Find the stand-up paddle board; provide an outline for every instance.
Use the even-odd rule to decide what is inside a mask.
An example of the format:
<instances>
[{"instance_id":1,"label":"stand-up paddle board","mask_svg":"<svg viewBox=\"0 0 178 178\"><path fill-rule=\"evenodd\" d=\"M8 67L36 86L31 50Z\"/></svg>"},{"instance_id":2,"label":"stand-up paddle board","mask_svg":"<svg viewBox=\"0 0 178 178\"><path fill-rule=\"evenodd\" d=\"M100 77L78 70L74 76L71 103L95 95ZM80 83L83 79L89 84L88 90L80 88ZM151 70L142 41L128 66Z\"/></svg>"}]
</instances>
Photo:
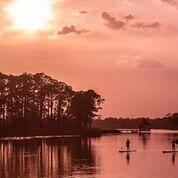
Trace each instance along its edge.
<instances>
[{"instance_id":1,"label":"stand-up paddle board","mask_svg":"<svg viewBox=\"0 0 178 178\"><path fill-rule=\"evenodd\" d=\"M174 153L178 152L178 151L166 150L168 151L163 151L163 153Z\"/></svg>"},{"instance_id":2,"label":"stand-up paddle board","mask_svg":"<svg viewBox=\"0 0 178 178\"><path fill-rule=\"evenodd\" d=\"M125 150L119 150L119 153L125 153L136 152L136 150L127 150L129 151Z\"/></svg>"}]
</instances>

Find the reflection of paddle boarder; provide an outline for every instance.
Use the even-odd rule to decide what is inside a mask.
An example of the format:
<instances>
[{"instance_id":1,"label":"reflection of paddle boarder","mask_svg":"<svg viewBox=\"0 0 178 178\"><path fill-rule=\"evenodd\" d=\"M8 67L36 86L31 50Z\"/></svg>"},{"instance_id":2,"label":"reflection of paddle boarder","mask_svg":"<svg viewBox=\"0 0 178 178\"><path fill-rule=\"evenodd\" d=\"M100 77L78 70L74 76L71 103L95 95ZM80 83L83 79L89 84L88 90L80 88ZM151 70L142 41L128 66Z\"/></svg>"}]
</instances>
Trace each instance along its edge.
<instances>
[{"instance_id":1,"label":"reflection of paddle boarder","mask_svg":"<svg viewBox=\"0 0 178 178\"><path fill-rule=\"evenodd\" d=\"M175 152L176 150L176 146L175 139L173 139L172 144L172 151Z\"/></svg>"},{"instance_id":2,"label":"reflection of paddle boarder","mask_svg":"<svg viewBox=\"0 0 178 178\"><path fill-rule=\"evenodd\" d=\"M128 138L126 142L127 151L130 151L130 140Z\"/></svg>"},{"instance_id":3,"label":"reflection of paddle boarder","mask_svg":"<svg viewBox=\"0 0 178 178\"><path fill-rule=\"evenodd\" d=\"M173 152L172 156L172 160L173 166L175 163L175 154L176 156L175 152Z\"/></svg>"},{"instance_id":4,"label":"reflection of paddle boarder","mask_svg":"<svg viewBox=\"0 0 178 178\"><path fill-rule=\"evenodd\" d=\"M128 166L130 162L130 153L129 151L126 155L126 159Z\"/></svg>"}]
</instances>

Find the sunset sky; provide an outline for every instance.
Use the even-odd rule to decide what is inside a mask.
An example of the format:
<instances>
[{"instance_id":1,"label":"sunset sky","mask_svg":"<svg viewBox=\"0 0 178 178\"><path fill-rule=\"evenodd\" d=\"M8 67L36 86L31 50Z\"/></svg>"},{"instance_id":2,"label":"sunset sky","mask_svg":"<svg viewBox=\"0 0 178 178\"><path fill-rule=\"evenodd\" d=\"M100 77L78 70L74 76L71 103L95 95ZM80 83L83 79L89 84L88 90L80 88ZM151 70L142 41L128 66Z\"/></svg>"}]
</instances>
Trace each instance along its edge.
<instances>
[{"instance_id":1,"label":"sunset sky","mask_svg":"<svg viewBox=\"0 0 178 178\"><path fill-rule=\"evenodd\" d=\"M145 116L156 117L163 116L169 112L178 112L178 5L178 0L68 0L0 0L0 72L8 74L20 74L24 72L32 73L43 72L51 76L72 86L77 90L93 89L100 93L106 100L102 112L103 117L111 116L120 117L132 117Z\"/></svg>"}]
</instances>

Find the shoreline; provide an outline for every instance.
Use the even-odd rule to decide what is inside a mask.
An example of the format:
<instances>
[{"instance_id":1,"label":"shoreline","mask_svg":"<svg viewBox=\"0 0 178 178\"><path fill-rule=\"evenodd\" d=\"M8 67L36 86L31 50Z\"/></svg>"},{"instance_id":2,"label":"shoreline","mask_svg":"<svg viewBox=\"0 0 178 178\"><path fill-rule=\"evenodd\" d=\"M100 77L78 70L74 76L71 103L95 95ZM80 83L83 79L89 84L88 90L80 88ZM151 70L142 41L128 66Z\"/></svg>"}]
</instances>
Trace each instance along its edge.
<instances>
[{"instance_id":1,"label":"shoreline","mask_svg":"<svg viewBox=\"0 0 178 178\"><path fill-rule=\"evenodd\" d=\"M45 134L37 135L29 134L11 135L4 135L0 136L0 141L7 140L23 140L34 139L51 138L55 138L78 137L99 137L106 134L121 134L120 130L115 130L99 129L93 129L89 130L80 130L69 132L64 132L53 134Z\"/></svg>"},{"instance_id":2,"label":"shoreline","mask_svg":"<svg viewBox=\"0 0 178 178\"><path fill-rule=\"evenodd\" d=\"M38 139L42 139L59 138L68 138L85 137L99 137L104 135L108 135L113 134L111 135L117 134L115 135L126 134L139 134L139 132L122 132L124 129L91 129L92 130L80 131L68 132L56 134L42 135L15 135L9 136L11 135L6 136L2 136L0 137L0 141L14 141ZM145 134L160 134L158 133L166 134L173 133L178 134L178 130L160 129L151 129L151 133L142 133ZM128 131L130 129L125 129L126 130ZM132 130L131 128L130 130Z\"/></svg>"}]
</instances>

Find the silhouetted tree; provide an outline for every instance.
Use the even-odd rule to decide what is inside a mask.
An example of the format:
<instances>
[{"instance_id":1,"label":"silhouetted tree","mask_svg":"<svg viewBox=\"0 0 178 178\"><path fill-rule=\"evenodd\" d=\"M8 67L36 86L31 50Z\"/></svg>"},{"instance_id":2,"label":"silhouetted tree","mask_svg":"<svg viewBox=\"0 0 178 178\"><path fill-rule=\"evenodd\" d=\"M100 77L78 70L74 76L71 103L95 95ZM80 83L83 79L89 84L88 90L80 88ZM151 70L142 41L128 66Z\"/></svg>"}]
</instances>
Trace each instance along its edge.
<instances>
[{"instance_id":1,"label":"silhouetted tree","mask_svg":"<svg viewBox=\"0 0 178 178\"><path fill-rule=\"evenodd\" d=\"M166 115L165 118L166 120L167 118L167 124L169 127L170 128L174 129L178 129L178 113L174 113L172 114L170 113Z\"/></svg>"},{"instance_id":2,"label":"silhouetted tree","mask_svg":"<svg viewBox=\"0 0 178 178\"><path fill-rule=\"evenodd\" d=\"M38 73L33 75L25 73L19 76L7 75L0 73L0 135L12 135L51 134L55 134L69 130L88 128L92 127L91 126L91 122L93 118L96 114L100 107L99 107L103 100L99 94L92 90L77 92L74 91L71 86L69 86L63 82L60 82L48 76L43 73Z\"/></svg>"},{"instance_id":3,"label":"silhouetted tree","mask_svg":"<svg viewBox=\"0 0 178 178\"><path fill-rule=\"evenodd\" d=\"M99 109L103 109L99 106L104 102L104 99L98 94L93 90L90 90L86 91L82 91L76 92L74 96L72 97L70 109L71 114L74 119L77 120L78 123L81 128L91 128L91 124L92 120L97 114L95 113L97 113Z\"/></svg>"}]
</instances>

